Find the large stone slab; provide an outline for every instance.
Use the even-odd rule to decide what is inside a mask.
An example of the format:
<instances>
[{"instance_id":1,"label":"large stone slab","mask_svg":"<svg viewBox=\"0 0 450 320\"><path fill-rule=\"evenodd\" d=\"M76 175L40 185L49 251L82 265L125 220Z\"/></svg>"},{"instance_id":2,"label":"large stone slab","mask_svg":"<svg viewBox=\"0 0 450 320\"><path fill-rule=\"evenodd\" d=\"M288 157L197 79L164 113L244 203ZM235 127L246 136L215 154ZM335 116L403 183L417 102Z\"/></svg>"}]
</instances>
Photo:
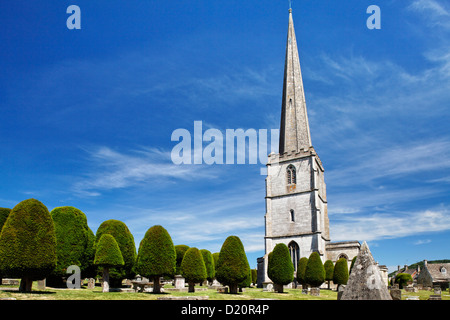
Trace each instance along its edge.
<instances>
[{"instance_id":1,"label":"large stone slab","mask_svg":"<svg viewBox=\"0 0 450 320\"><path fill-rule=\"evenodd\" d=\"M378 267L372 255L366 242L364 240L349 277L347 285L345 288L340 300L393 300L388 290L386 285L383 281Z\"/></svg>"}]
</instances>

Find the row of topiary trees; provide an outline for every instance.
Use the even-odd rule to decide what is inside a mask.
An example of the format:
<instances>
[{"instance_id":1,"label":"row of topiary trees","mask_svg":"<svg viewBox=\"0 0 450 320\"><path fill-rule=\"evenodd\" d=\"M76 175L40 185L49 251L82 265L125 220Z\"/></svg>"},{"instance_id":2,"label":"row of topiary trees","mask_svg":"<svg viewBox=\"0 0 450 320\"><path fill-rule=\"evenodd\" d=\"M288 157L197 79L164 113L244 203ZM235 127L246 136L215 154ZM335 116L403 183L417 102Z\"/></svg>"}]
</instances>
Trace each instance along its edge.
<instances>
[{"instance_id":1,"label":"row of topiary trees","mask_svg":"<svg viewBox=\"0 0 450 320\"><path fill-rule=\"evenodd\" d=\"M226 239L219 253L210 254L209 250L193 248L184 245L174 246L169 233L161 226L154 226L148 229L140 243L137 255L133 236L125 224L117 220L107 220L100 225L95 235L87 224L87 218L83 212L73 207L58 207L49 212L46 206L36 199L29 199L21 202L12 209L0 208L0 278L4 276L21 278L20 291L31 291L32 281L47 278L49 285L64 285L67 268L72 265L80 266L81 278L95 277L101 269L103 276L104 291L108 291L109 284L119 286L124 278L132 278L137 274L153 280L155 294L160 292L160 277L172 277L180 273L185 277L192 291L193 284L207 279L211 281L215 278L222 283L230 287L230 293L237 293L237 288L249 286L252 281L252 273L242 243L238 237L232 235Z\"/></svg>"},{"instance_id":2,"label":"row of topiary trees","mask_svg":"<svg viewBox=\"0 0 450 320\"><path fill-rule=\"evenodd\" d=\"M327 280L329 288L331 280L336 285L344 285L348 283L349 273L347 260L344 258L339 259L334 266L332 261L328 260L323 264L319 254L315 251L308 257L303 257L299 259L297 268L296 279L303 287L311 286L312 287L319 287ZM272 252L268 254L268 276L275 285L275 291L283 293L283 285L286 285L294 281L294 266L291 259L288 247L281 243L276 245Z\"/></svg>"}]
</instances>

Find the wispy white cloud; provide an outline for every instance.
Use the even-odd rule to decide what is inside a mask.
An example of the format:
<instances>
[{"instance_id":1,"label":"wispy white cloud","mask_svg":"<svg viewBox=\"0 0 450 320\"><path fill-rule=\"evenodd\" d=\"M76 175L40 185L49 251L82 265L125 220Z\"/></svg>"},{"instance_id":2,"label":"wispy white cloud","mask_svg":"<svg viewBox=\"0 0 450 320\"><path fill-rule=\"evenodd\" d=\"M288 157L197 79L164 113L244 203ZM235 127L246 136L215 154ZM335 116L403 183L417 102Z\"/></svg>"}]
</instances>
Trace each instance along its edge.
<instances>
[{"instance_id":1,"label":"wispy white cloud","mask_svg":"<svg viewBox=\"0 0 450 320\"><path fill-rule=\"evenodd\" d=\"M450 230L450 210L447 208L438 208L423 211L409 212L395 212L387 214L372 214L345 216L341 216L341 218L333 223L331 231L331 236L333 240L347 240L352 239L369 241L374 240L391 239L432 232L446 231Z\"/></svg>"},{"instance_id":2,"label":"wispy white cloud","mask_svg":"<svg viewBox=\"0 0 450 320\"><path fill-rule=\"evenodd\" d=\"M86 173L73 184L72 188L75 193L79 195L90 196L96 196L100 195L102 191L130 187L145 183L159 181L170 178L175 179L187 180L203 178L212 178L216 177L212 170L202 171L201 166L195 165L176 165L171 162L170 157L170 152L165 152L155 149L147 149L143 148L126 154L113 150L108 147L99 147L92 150L86 150L88 154L88 167L90 171Z\"/></svg>"},{"instance_id":3,"label":"wispy white cloud","mask_svg":"<svg viewBox=\"0 0 450 320\"><path fill-rule=\"evenodd\" d=\"M431 243L433 241L430 239L420 239L422 240L418 240L414 242L414 245L419 245Z\"/></svg>"}]
</instances>

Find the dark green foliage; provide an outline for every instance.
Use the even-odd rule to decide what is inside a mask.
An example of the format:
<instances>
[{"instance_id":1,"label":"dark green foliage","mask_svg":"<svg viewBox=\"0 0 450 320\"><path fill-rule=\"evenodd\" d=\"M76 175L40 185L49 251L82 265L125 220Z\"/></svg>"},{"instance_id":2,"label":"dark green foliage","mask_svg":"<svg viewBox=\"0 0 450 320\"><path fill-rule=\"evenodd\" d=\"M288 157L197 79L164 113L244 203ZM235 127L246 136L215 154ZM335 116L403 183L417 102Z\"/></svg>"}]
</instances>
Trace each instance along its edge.
<instances>
[{"instance_id":1,"label":"dark green foliage","mask_svg":"<svg viewBox=\"0 0 450 320\"><path fill-rule=\"evenodd\" d=\"M89 240L87 219L84 213L78 209L70 206L66 206L64 207L58 207L52 210L51 215L54 223L55 229L57 248L56 246L57 260L57 265L52 276L61 277L59 278L66 276L66 269L72 265L77 265L81 270L85 270L92 264L89 260L89 256L92 256L92 249Z\"/></svg>"},{"instance_id":2,"label":"dark green foliage","mask_svg":"<svg viewBox=\"0 0 450 320\"><path fill-rule=\"evenodd\" d=\"M336 263L334 268L333 279L333 283L339 285L346 285L349 277L348 264L347 259L343 258L340 258Z\"/></svg>"},{"instance_id":3,"label":"dark green foliage","mask_svg":"<svg viewBox=\"0 0 450 320\"><path fill-rule=\"evenodd\" d=\"M334 266L332 261L331 260L327 260L324 264L325 274L325 279L326 281L330 281L333 280Z\"/></svg>"},{"instance_id":4,"label":"dark green foliage","mask_svg":"<svg viewBox=\"0 0 450 320\"><path fill-rule=\"evenodd\" d=\"M212 255L210 251L205 249L200 250L200 251L203 257L203 260L205 264L207 276L206 279L209 281L213 281L213 280L215 277L215 269L214 260Z\"/></svg>"},{"instance_id":5,"label":"dark green foliage","mask_svg":"<svg viewBox=\"0 0 450 320\"><path fill-rule=\"evenodd\" d=\"M212 254L214 262L215 269L215 273L217 273L217 266L220 253L218 252L216 252Z\"/></svg>"},{"instance_id":6,"label":"dark green foliage","mask_svg":"<svg viewBox=\"0 0 450 320\"><path fill-rule=\"evenodd\" d=\"M7 218L10 213L11 209L7 208L0 208L0 232Z\"/></svg>"},{"instance_id":7,"label":"dark green foliage","mask_svg":"<svg viewBox=\"0 0 450 320\"><path fill-rule=\"evenodd\" d=\"M299 260L297 268L297 280L302 286L306 286L307 285L306 281L305 276L306 267L308 262L308 258L307 257L303 257L299 259Z\"/></svg>"},{"instance_id":8,"label":"dark green foliage","mask_svg":"<svg viewBox=\"0 0 450 320\"><path fill-rule=\"evenodd\" d=\"M111 234L117 242L124 260L124 266L113 268L110 271L111 282L113 286L120 286L122 280L127 278L129 279L135 277L134 266L136 259L136 250L134 238L125 223L118 220L110 219L102 223L97 230L96 237L96 241L97 243L103 234Z\"/></svg>"},{"instance_id":9,"label":"dark green foliage","mask_svg":"<svg viewBox=\"0 0 450 320\"><path fill-rule=\"evenodd\" d=\"M257 282L257 270L255 269L251 269L252 278L252 282L255 286Z\"/></svg>"},{"instance_id":10,"label":"dark green foliage","mask_svg":"<svg viewBox=\"0 0 450 320\"><path fill-rule=\"evenodd\" d=\"M109 234L103 234L100 238L97 244L97 247L95 255L94 264L100 266L109 268L110 267L120 266L124 264L124 260L117 242L113 236Z\"/></svg>"},{"instance_id":11,"label":"dark green foliage","mask_svg":"<svg viewBox=\"0 0 450 320\"><path fill-rule=\"evenodd\" d=\"M238 288L243 288L250 287L251 283L252 283L251 278L252 278L251 269L249 269L249 271L248 275L243 281L238 284ZM241 290L240 291L241 293Z\"/></svg>"},{"instance_id":12,"label":"dark green foliage","mask_svg":"<svg viewBox=\"0 0 450 320\"><path fill-rule=\"evenodd\" d=\"M181 274L181 270L180 269L181 265L184 255L189 248L189 246L185 245L175 245L176 255L176 273L177 275Z\"/></svg>"},{"instance_id":13,"label":"dark green foliage","mask_svg":"<svg viewBox=\"0 0 450 320\"><path fill-rule=\"evenodd\" d=\"M395 283L398 283L400 289L403 289L403 286L407 284L410 280L412 282L413 280L411 275L407 273L398 273L395 278Z\"/></svg>"},{"instance_id":14,"label":"dark green foliage","mask_svg":"<svg viewBox=\"0 0 450 320\"><path fill-rule=\"evenodd\" d=\"M351 273L351 271L355 263L357 256L353 257L353 258L351 262L349 273Z\"/></svg>"},{"instance_id":15,"label":"dark green foliage","mask_svg":"<svg viewBox=\"0 0 450 320\"><path fill-rule=\"evenodd\" d=\"M284 243L279 243L274 248L271 255L269 255L268 268L268 277L272 280L274 284L281 285L286 285L292 282L294 278L294 267L292 263L288 247Z\"/></svg>"},{"instance_id":16,"label":"dark green foliage","mask_svg":"<svg viewBox=\"0 0 450 320\"><path fill-rule=\"evenodd\" d=\"M308 261L305 272L305 282L313 287L319 287L325 280L325 272L324 267L319 254L317 252L313 252L308 259Z\"/></svg>"},{"instance_id":17,"label":"dark green foliage","mask_svg":"<svg viewBox=\"0 0 450 320\"><path fill-rule=\"evenodd\" d=\"M136 264L136 271L142 276L150 278L165 276L174 277L176 265L176 252L171 238L168 232L161 226L157 225L149 228L140 243Z\"/></svg>"},{"instance_id":18,"label":"dark green foliage","mask_svg":"<svg viewBox=\"0 0 450 320\"><path fill-rule=\"evenodd\" d=\"M207 275L206 269L202 254L197 248L193 247L187 250L182 261L180 269L181 269L181 275L185 278L189 285L189 292L194 292L194 283L202 282L206 279Z\"/></svg>"},{"instance_id":19,"label":"dark green foliage","mask_svg":"<svg viewBox=\"0 0 450 320\"><path fill-rule=\"evenodd\" d=\"M2 273L10 277L17 277L22 278L21 290L31 291L32 281L45 278L52 272L56 265L56 238L54 225L50 214L46 206L39 201L34 199L29 199L21 202L13 208L5 222L0 237L0 267Z\"/></svg>"},{"instance_id":20,"label":"dark green foliage","mask_svg":"<svg viewBox=\"0 0 450 320\"><path fill-rule=\"evenodd\" d=\"M246 279L249 274L249 269L250 269L243 245L240 239L236 236L229 236L223 244L221 248L217 265L216 277L218 281L225 285L228 285L230 289L230 293L237 293L238 284Z\"/></svg>"}]
</instances>

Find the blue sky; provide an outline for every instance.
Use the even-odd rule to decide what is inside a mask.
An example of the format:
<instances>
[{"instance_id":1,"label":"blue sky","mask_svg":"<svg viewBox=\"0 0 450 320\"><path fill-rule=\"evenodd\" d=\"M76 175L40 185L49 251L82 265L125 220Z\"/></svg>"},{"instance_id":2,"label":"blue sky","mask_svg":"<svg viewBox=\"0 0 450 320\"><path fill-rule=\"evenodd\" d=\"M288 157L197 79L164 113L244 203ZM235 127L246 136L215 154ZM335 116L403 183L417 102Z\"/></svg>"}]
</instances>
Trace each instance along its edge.
<instances>
[{"instance_id":1,"label":"blue sky","mask_svg":"<svg viewBox=\"0 0 450 320\"><path fill-rule=\"evenodd\" d=\"M137 246L148 228L159 223L169 231L175 244L184 244L217 252L228 235L237 235L243 241L251 266L256 268L256 258L264 254L265 177L259 173L265 164L173 165L170 152L178 142L171 141L172 132L180 127L193 133L195 121L202 121L203 129L277 129L279 124L288 12L288 0L204 1L48 1L44 3L18 0L0 2L0 150L0 206L13 208L18 202L32 197L40 200L50 209L68 204L84 211L93 232L104 220L117 219L126 223L134 236ZM340 0L300 1L293 1L293 12L305 88L312 142L324 165L332 241L351 240L367 241L376 260L390 268L418 261L449 258L450 222L450 5L445 0ZM381 8L381 30L370 30L366 27L367 7L374 4ZM73 3L81 8L81 30L68 30L66 8Z\"/></svg>"}]
</instances>

